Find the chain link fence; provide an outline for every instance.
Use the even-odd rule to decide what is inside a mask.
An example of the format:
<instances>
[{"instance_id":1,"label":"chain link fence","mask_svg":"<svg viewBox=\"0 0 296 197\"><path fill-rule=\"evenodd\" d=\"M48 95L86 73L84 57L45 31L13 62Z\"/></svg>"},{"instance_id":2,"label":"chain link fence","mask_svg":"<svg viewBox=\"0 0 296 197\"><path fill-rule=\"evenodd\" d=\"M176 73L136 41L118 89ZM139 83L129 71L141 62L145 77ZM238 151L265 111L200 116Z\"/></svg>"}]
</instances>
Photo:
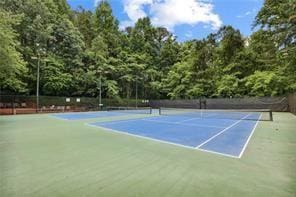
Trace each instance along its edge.
<instances>
[{"instance_id":1,"label":"chain link fence","mask_svg":"<svg viewBox=\"0 0 296 197\"><path fill-rule=\"evenodd\" d=\"M291 93L288 97L289 108L290 112L296 115L296 93L292 94Z\"/></svg>"},{"instance_id":2,"label":"chain link fence","mask_svg":"<svg viewBox=\"0 0 296 197\"><path fill-rule=\"evenodd\" d=\"M104 110L108 107L113 106L118 106L133 107L137 106L142 107L147 107L148 103L141 100L129 99L102 99L102 105L104 106L100 107L100 103L98 98L86 97L67 97L45 96L39 96L39 107L37 107L37 96L9 95L0 95L0 115L23 114L39 113L62 112L88 111L93 111Z\"/></svg>"},{"instance_id":3,"label":"chain link fence","mask_svg":"<svg viewBox=\"0 0 296 197\"><path fill-rule=\"evenodd\" d=\"M251 97L249 98L224 98L210 99L206 99L206 108L209 109L269 109L273 111L281 112L285 112L289 110L288 100L287 97Z\"/></svg>"},{"instance_id":4,"label":"chain link fence","mask_svg":"<svg viewBox=\"0 0 296 197\"><path fill-rule=\"evenodd\" d=\"M114 107L118 106L127 107L147 107L158 108L162 107L175 108L210 109L268 109L279 112L289 112L296 114L296 93L287 96L279 97L261 97L239 98L212 98L172 100L150 100L150 101L138 99L138 101L134 99L102 99L103 107L99 107L99 99L90 97L67 97L45 96L39 96L39 109L36 104L37 103L36 96L10 95L0 95L0 115L20 114L31 113L69 112L82 111L92 111L103 110L110 106Z\"/></svg>"},{"instance_id":5,"label":"chain link fence","mask_svg":"<svg viewBox=\"0 0 296 197\"><path fill-rule=\"evenodd\" d=\"M150 102L149 103L152 108L158 108L162 107L173 108L189 108L198 109L202 108L201 103L202 103L200 99L195 99L187 100L184 99L180 100L150 100Z\"/></svg>"},{"instance_id":6,"label":"chain link fence","mask_svg":"<svg viewBox=\"0 0 296 197\"><path fill-rule=\"evenodd\" d=\"M295 104L296 106L295 98L295 94L290 96L276 97L259 97L237 98L207 98L187 100L150 100L150 106L154 108L164 107L171 108L185 108L208 109L269 109L273 111L280 112L287 112L291 110L295 111Z\"/></svg>"}]
</instances>

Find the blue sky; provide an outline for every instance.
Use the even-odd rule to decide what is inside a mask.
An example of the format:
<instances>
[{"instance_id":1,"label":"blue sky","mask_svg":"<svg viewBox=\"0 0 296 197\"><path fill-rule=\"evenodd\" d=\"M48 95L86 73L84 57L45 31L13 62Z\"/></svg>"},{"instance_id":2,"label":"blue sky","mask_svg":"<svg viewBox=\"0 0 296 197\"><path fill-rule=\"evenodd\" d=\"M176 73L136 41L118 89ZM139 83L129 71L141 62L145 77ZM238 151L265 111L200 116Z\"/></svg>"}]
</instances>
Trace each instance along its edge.
<instances>
[{"instance_id":1,"label":"blue sky","mask_svg":"<svg viewBox=\"0 0 296 197\"><path fill-rule=\"evenodd\" d=\"M256 15L262 6L263 4L263 0L109 0L114 14L119 21L121 29L134 23L137 19L145 16L149 16L155 26L166 26L172 33L176 35L179 41L183 41L191 39L198 39L206 37L210 33L217 31L217 29L223 25L231 25L241 31L244 36L250 35L252 31L252 24L254 21ZM94 10L96 2L101 0L68 0L68 2L73 9L77 8L80 5L86 9L90 10Z\"/></svg>"}]
</instances>

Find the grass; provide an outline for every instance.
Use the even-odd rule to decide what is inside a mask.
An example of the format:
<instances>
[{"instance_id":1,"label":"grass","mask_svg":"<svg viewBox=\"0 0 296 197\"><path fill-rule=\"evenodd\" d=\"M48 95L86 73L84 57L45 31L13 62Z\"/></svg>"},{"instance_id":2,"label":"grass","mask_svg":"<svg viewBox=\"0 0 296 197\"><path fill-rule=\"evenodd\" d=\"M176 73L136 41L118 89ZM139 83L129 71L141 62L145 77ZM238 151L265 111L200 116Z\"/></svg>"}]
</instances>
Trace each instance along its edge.
<instances>
[{"instance_id":1,"label":"grass","mask_svg":"<svg viewBox=\"0 0 296 197\"><path fill-rule=\"evenodd\" d=\"M0 196L89 196L159 196L163 197L198 196L296 196L296 117L289 113L275 113L273 122L260 122L242 158L236 159L147 140L109 132L85 125L85 122L103 121L103 119L96 119L80 121L67 121L55 119L45 114L41 115L0 116Z\"/></svg>"}]
</instances>

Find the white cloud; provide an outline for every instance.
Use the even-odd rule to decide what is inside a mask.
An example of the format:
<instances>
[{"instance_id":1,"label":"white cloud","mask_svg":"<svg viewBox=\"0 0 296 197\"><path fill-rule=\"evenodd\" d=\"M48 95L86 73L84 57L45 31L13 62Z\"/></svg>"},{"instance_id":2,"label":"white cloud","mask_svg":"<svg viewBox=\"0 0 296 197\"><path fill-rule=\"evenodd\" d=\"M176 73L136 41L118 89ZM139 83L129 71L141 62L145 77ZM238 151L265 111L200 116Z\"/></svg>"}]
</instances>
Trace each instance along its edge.
<instances>
[{"instance_id":1,"label":"white cloud","mask_svg":"<svg viewBox=\"0 0 296 197\"><path fill-rule=\"evenodd\" d=\"M212 29L217 29L223 24L219 16L213 12L213 4L211 4L209 0L124 0L124 10L128 16L130 20L121 22L121 26L126 28L126 25L134 24L138 19L148 16L150 17L153 24L157 26L163 26L171 30L173 30L176 25L180 25L184 24L195 25L199 23L202 23L210 25Z\"/></svg>"},{"instance_id":2,"label":"white cloud","mask_svg":"<svg viewBox=\"0 0 296 197\"><path fill-rule=\"evenodd\" d=\"M126 20L121 22L120 25L120 29L124 29L124 28L129 26L133 26L136 21L140 18L146 17L147 15L144 10L144 5L149 5L153 4L153 0L124 0L124 11L128 16L130 20Z\"/></svg>"},{"instance_id":3,"label":"white cloud","mask_svg":"<svg viewBox=\"0 0 296 197\"><path fill-rule=\"evenodd\" d=\"M124 10L127 14L131 21L135 22L137 19L142 18L147 16L147 12L146 14L144 10L144 5L151 5L155 2L152 0L125 0L124 3Z\"/></svg>"},{"instance_id":4,"label":"white cloud","mask_svg":"<svg viewBox=\"0 0 296 197\"><path fill-rule=\"evenodd\" d=\"M170 29L173 29L175 25L186 24L194 25L200 23L210 24L213 29L218 29L222 25L222 21L220 19L218 15L213 13L213 5L209 3L204 3L194 0L167 0L157 5L152 5L152 11L153 15L152 20L153 23L160 26L164 26Z\"/></svg>"}]
</instances>

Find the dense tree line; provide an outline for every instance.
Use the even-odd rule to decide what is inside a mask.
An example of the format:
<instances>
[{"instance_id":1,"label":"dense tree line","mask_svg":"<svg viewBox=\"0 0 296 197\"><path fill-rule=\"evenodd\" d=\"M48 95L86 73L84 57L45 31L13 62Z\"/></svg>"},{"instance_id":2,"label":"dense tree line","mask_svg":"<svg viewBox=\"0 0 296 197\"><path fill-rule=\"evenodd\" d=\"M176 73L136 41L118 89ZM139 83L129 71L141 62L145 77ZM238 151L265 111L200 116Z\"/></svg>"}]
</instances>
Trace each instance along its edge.
<instances>
[{"instance_id":1,"label":"dense tree line","mask_svg":"<svg viewBox=\"0 0 296 197\"><path fill-rule=\"evenodd\" d=\"M250 37L244 38L240 31L230 26L224 26L218 31L201 40L192 40L181 43L177 42L175 36L165 28L152 26L149 18L140 18L133 27L128 27L124 31L120 31L117 19L113 16L111 7L107 1L102 1L93 12L80 8L73 12L65 0L2 0L0 4L0 86L2 93L27 94L35 94L37 65L36 57L41 59L40 91L42 95L73 96L97 96L100 81L102 82L103 97L110 98L134 98L137 85L139 97L144 98L185 98L218 97L265 96L280 95L296 91L296 3L292 0L266 0L262 8L257 15L254 25L257 30Z\"/></svg>"}]
</instances>

